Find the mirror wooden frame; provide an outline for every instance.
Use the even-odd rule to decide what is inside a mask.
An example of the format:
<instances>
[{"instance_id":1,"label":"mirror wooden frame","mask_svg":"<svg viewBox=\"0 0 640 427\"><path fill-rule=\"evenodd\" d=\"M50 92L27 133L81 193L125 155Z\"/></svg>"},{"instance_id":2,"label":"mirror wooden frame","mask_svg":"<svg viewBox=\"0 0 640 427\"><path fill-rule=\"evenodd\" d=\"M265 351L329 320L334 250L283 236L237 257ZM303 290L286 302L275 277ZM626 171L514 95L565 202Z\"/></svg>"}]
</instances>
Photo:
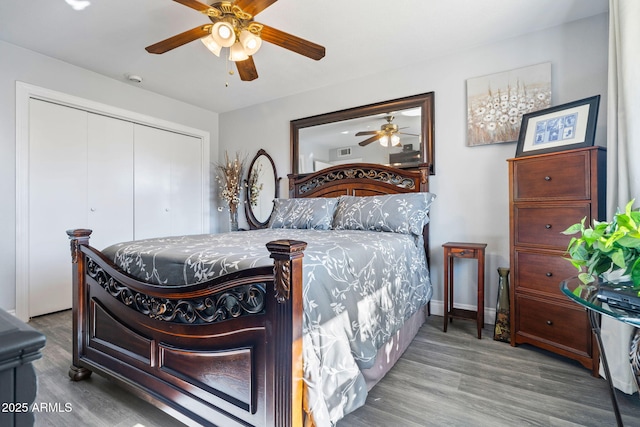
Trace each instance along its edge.
<instances>
[{"instance_id":1,"label":"mirror wooden frame","mask_svg":"<svg viewBox=\"0 0 640 427\"><path fill-rule=\"evenodd\" d=\"M415 95L377 103L347 109L294 120L290 121L290 160L292 175L299 175L298 161L299 155L299 133L300 129L315 126L374 115L388 113L392 111L415 108L421 108L421 133L424 137L421 149L422 157L420 165L411 165L409 168L426 168L431 176L435 174L434 139L434 92Z\"/></svg>"},{"instance_id":2,"label":"mirror wooden frame","mask_svg":"<svg viewBox=\"0 0 640 427\"><path fill-rule=\"evenodd\" d=\"M246 190L245 193L245 213L247 221L251 229L256 229L265 228L269 222L273 213L273 208L268 218L263 222L257 219L251 206L250 196L251 198L250 189L248 186L248 179L244 180ZM277 177L277 172L275 164L272 158L264 149L260 149L252 160L247 171L247 177L249 177L258 159L263 156L267 158L272 165L275 191L274 198L279 198L279 182L281 178Z\"/></svg>"}]
</instances>

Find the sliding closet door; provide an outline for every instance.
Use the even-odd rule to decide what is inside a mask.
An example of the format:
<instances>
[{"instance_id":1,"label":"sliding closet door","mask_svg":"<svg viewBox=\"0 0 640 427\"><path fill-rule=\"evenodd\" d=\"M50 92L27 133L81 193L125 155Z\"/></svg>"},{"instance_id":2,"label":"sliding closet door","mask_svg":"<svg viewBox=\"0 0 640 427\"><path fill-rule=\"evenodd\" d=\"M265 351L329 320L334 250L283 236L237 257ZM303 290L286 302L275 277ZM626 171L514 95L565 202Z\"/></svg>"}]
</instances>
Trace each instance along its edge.
<instances>
[{"instance_id":1,"label":"sliding closet door","mask_svg":"<svg viewBox=\"0 0 640 427\"><path fill-rule=\"evenodd\" d=\"M90 244L100 250L109 244L133 239L133 123L39 100L30 99L29 194L29 226L30 230L29 255L29 317L71 308L71 262L68 237L64 231L74 228L89 228L93 230Z\"/></svg>"},{"instance_id":2,"label":"sliding closet door","mask_svg":"<svg viewBox=\"0 0 640 427\"><path fill-rule=\"evenodd\" d=\"M18 82L16 86L17 105L16 110L16 315L25 322L30 317L70 308L72 304L71 258L66 230L77 228L93 229L90 244L100 250L111 244L136 238L173 234L195 234L209 231L209 136L207 132ZM141 139L136 150L136 136Z\"/></svg>"},{"instance_id":3,"label":"sliding closet door","mask_svg":"<svg viewBox=\"0 0 640 427\"><path fill-rule=\"evenodd\" d=\"M134 161L134 213L134 235L136 240L140 239L173 235L195 234L204 233L202 188L203 184L202 151L203 139L141 125L135 125Z\"/></svg>"},{"instance_id":4,"label":"sliding closet door","mask_svg":"<svg viewBox=\"0 0 640 427\"><path fill-rule=\"evenodd\" d=\"M203 210L202 188L203 184L202 157L202 139L193 137L180 135L179 141L173 147L171 175L171 234L177 235L196 234L204 233L203 224Z\"/></svg>"},{"instance_id":5,"label":"sliding closet door","mask_svg":"<svg viewBox=\"0 0 640 427\"><path fill-rule=\"evenodd\" d=\"M30 99L29 160L29 317L71 308L71 262L68 238L65 231L69 229L87 227L87 185L85 180L87 152L87 112L43 101Z\"/></svg>"},{"instance_id":6,"label":"sliding closet door","mask_svg":"<svg viewBox=\"0 0 640 427\"><path fill-rule=\"evenodd\" d=\"M133 148L134 126L131 122L112 118L97 114L89 113L88 118L88 227L93 230L91 237L90 244L100 250L112 244L133 239Z\"/></svg>"}]
</instances>

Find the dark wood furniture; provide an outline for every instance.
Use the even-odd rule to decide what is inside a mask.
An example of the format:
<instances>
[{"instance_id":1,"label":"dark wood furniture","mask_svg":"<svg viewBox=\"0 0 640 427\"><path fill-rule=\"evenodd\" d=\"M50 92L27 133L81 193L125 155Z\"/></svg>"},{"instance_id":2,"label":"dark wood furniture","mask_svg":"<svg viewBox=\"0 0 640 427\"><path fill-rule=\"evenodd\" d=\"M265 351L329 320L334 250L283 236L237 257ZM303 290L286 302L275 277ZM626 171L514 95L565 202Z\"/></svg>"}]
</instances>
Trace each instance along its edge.
<instances>
[{"instance_id":1,"label":"dark wood furniture","mask_svg":"<svg viewBox=\"0 0 640 427\"><path fill-rule=\"evenodd\" d=\"M444 324L443 331L447 332L448 323L454 318L471 320L475 320L477 325L477 337L481 340L481 332L484 325L484 287L485 265L485 249L488 244L479 243L448 242L442 245L444 249ZM454 308L454 259L458 258L477 259L477 310Z\"/></svg>"},{"instance_id":2,"label":"dark wood furniture","mask_svg":"<svg viewBox=\"0 0 640 427\"><path fill-rule=\"evenodd\" d=\"M421 157L421 152L416 150L410 150L408 151L404 150L397 153L393 153L389 154L389 162L392 166L415 165L420 163Z\"/></svg>"},{"instance_id":3,"label":"dark wood furniture","mask_svg":"<svg viewBox=\"0 0 640 427\"><path fill-rule=\"evenodd\" d=\"M246 189L245 194L245 215L250 229L255 229L266 228L273 213L273 200L279 198L279 193L280 179L277 174L276 166L272 158L264 149L260 149L250 163L247 171L248 179L243 180ZM265 211L269 211L268 215L264 215Z\"/></svg>"},{"instance_id":4,"label":"dark wood furniture","mask_svg":"<svg viewBox=\"0 0 640 427\"><path fill-rule=\"evenodd\" d=\"M154 286L139 281L123 273L89 243L90 230L70 230L73 276L73 362L69 374L74 381L86 378L94 371L119 381L165 411L189 424L228 426L265 426L276 427L303 426L302 354L302 261L306 242L286 240L266 244L274 261L273 267L262 267L244 270L193 286ZM346 194L367 195L427 191L427 171L407 171L376 165L354 164L330 168L301 178L291 177L291 192L297 197L330 197ZM264 305L258 314L243 315L217 322L192 324L166 322L156 318L164 311L172 308L177 302L197 305L207 299L248 285L261 294ZM127 304L142 306L141 312Z\"/></svg>"},{"instance_id":5,"label":"dark wood furniture","mask_svg":"<svg viewBox=\"0 0 640 427\"><path fill-rule=\"evenodd\" d=\"M510 252L512 277L510 293L511 305L511 345L528 343L576 360L592 371L593 376L598 376L598 349L591 330L585 309L570 303L561 293L559 287L560 280L577 275L576 269L563 257L571 237L561 233L570 226L585 217L587 223L605 218L606 151L599 146L561 152L509 159L510 213Z\"/></svg>"},{"instance_id":6,"label":"dark wood furniture","mask_svg":"<svg viewBox=\"0 0 640 427\"><path fill-rule=\"evenodd\" d=\"M420 130L421 144L415 146L421 154L416 162L402 165L403 168L420 169L427 169L429 175L435 175L435 151L434 112L435 108L434 97L434 92L430 92L366 105L298 119L290 121L290 153L291 171L295 176L306 171L300 169L300 144L305 143L304 138L301 142L301 130L308 128L341 122L349 122L346 128L355 133L361 129L355 129L351 127L355 119L370 117L379 117L401 110L410 109L420 111ZM346 145L354 145L355 141Z\"/></svg>"},{"instance_id":7,"label":"dark wood furniture","mask_svg":"<svg viewBox=\"0 0 640 427\"><path fill-rule=\"evenodd\" d=\"M7 427L25 427L34 425L33 406L37 391L37 383L36 374L32 362L42 357L41 350L45 345L46 339L44 335L0 308L0 426Z\"/></svg>"}]
</instances>

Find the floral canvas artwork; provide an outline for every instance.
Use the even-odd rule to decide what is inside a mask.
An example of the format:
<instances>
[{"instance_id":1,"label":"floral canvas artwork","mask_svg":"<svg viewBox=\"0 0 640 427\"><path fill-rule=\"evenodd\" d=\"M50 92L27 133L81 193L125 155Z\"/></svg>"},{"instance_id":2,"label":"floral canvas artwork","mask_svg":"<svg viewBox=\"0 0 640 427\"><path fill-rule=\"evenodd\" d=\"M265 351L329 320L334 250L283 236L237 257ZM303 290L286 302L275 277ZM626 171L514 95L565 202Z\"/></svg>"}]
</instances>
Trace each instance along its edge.
<instances>
[{"instance_id":1,"label":"floral canvas artwork","mask_svg":"<svg viewBox=\"0 0 640 427\"><path fill-rule=\"evenodd\" d=\"M523 114L548 108L551 104L551 63L544 63L485 76L467 79L467 146L474 146L517 141L519 134Z\"/></svg>"}]
</instances>

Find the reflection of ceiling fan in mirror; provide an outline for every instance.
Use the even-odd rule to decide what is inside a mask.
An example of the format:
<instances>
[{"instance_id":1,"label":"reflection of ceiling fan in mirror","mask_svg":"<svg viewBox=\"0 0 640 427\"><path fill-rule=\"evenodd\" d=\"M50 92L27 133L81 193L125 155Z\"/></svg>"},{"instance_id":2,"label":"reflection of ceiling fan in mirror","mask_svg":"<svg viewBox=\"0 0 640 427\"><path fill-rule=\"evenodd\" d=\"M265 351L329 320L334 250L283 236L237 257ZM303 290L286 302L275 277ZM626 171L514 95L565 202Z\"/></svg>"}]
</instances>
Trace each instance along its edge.
<instances>
[{"instance_id":1,"label":"reflection of ceiling fan in mirror","mask_svg":"<svg viewBox=\"0 0 640 427\"><path fill-rule=\"evenodd\" d=\"M260 23L255 22L252 18L278 0L243 0L217 1L210 5L194 0L173 0L183 5L198 11L208 16L213 23L202 25L152 45L145 49L150 53L161 54L195 40L200 39L210 51L219 56L223 47L229 48L229 59L235 63L242 81L250 81L256 79L258 75L252 57L260 47L263 40L315 60L319 60L325 56L325 51L324 47Z\"/></svg>"},{"instance_id":2,"label":"reflection of ceiling fan in mirror","mask_svg":"<svg viewBox=\"0 0 640 427\"><path fill-rule=\"evenodd\" d=\"M400 146L400 135L406 135L417 136L419 135L400 132L400 130L405 128L399 128L397 124L393 123L395 117L391 115L388 115L383 118L388 122L381 126L380 130L372 131L361 131L356 133L355 136L374 135L358 144L361 146L366 146L375 141L379 141L381 145L386 147L390 145L393 146Z\"/></svg>"}]
</instances>

